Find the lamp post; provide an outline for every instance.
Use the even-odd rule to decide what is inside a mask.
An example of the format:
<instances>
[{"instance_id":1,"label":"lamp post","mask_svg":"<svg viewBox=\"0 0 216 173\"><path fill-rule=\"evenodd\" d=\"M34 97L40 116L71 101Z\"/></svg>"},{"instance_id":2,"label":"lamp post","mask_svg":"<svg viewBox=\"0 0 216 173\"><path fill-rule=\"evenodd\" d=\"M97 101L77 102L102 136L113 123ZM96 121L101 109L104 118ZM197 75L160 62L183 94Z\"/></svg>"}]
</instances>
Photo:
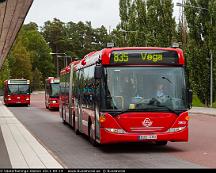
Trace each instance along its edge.
<instances>
[{"instance_id":1,"label":"lamp post","mask_svg":"<svg viewBox=\"0 0 216 173\"><path fill-rule=\"evenodd\" d=\"M210 107L212 107L213 99L213 53L211 47L210 50L210 59L209 57L210 65ZM199 7L191 5L187 5L180 3L176 3L176 5L182 7L186 7L195 8L201 10L205 10L209 12L209 9L201 7ZM211 27L212 25L212 20L213 22L212 15L209 16L211 17L210 21Z\"/></svg>"},{"instance_id":2,"label":"lamp post","mask_svg":"<svg viewBox=\"0 0 216 173\"><path fill-rule=\"evenodd\" d=\"M66 57L66 53L56 53L50 52L50 55L56 55L56 63L57 73L57 77L59 77L59 59L58 59L60 55L65 55Z\"/></svg>"}]
</instances>

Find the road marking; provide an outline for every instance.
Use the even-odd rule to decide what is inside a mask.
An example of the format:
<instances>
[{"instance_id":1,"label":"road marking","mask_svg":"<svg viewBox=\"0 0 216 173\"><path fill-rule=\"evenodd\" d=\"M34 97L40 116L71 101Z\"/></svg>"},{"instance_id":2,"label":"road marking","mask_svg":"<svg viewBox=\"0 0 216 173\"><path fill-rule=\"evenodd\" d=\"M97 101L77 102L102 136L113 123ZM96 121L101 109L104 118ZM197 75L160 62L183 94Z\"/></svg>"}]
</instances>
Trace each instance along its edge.
<instances>
[{"instance_id":1,"label":"road marking","mask_svg":"<svg viewBox=\"0 0 216 173\"><path fill-rule=\"evenodd\" d=\"M33 136L10 111L11 110L7 109L0 101L0 125L2 132L3 137L5 142L8 153L12 167L13 168L63 168L59 162L37 141Z\"/></svg>"}]
</instances>

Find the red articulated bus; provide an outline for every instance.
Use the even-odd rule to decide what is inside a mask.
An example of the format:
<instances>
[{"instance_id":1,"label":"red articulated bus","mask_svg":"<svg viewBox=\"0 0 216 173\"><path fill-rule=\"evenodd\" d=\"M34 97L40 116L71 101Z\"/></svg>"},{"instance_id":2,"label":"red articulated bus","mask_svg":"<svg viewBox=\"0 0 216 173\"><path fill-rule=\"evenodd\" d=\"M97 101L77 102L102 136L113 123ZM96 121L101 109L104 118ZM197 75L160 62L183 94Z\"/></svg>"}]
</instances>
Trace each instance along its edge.
<instances>
[{"instance_id":1,"label":"red articulated bus","mask_svg":"<svg viewBox=\"0 0 216 173\"><path fill-rule=\"evenodd\" d=\"M64 123L65 121L73 126L74 126L72 120L72 112L76 111L75 110L74 105L74 97L72 94L72 90L73 80L76 80L74 79L73 78L73 74L74 74L72 70L74 70L75 65L79 63L79 61L73 61L75 62L71 62L69 66L65 67L60 73L60 92L59 103L60 101L59 109L60 115L62 118Z\"/></svg>"},{"instance_id":2,"label":"red articulated bus","mask_svg":"<svg viewBox=\"0 0 216 173\"><path fill-rule=\"evenodd\" d=\"M4 101L5 105L13 105L17 104L22 105L26 105L26 106L30 105L30 92L31 94L30 87L30 80L24 79L10 79L5 81L4 82Z\"/></svg>"},{"instance_id":3,"label":"red articulated bus","mask_svg":"<svg viewBox=\"0 0 216 173\"><path fill-rule=\"evenodd\" d=\"M100 51L94 52L86 56L77 64L72 64L66 69L67 77L61 75L61 82L65 84L65 89L69 104L68 111L61 111L61 115L64 121L72 125L77 133L83 133L88 136L92 144L104 144L126 142L152 142L159 145L166 145L168 141L175 142L188 142L188 124L189 116L188 111L191 107L192 99L192 92L188 87L188 82L186 82L185 65L183 51L178 48L140 47L128 47L126 48L106 48Z\"/></svg>"},{"instance_id":4,"label":"red articulated bus","mask_svg":"<svg viewBox=\"0 0 216 173\"><path fill-rule=\"evenodd\" d=\"M45 80L45 105L47 109L59 109L59 85L60 81L59 78L49 77Z\"/></svg>"}]
</instances>

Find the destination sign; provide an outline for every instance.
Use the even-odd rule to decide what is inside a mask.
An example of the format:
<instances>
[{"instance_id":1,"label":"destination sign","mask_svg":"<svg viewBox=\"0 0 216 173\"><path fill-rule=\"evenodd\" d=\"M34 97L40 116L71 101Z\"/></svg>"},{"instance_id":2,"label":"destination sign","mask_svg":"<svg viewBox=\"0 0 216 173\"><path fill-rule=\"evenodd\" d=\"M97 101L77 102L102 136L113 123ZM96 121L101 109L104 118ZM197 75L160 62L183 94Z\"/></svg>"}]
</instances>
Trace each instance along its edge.
<instances>
[{"instance_id":1,"label":"destination sign","mask_svg":"<svg viewBox=\"0 0 216 173\"><path fill-rule=\"evenodd\" d=\"M17 80L12 80L14 79L10 80L9 79L8 84L29 84L29 80L24 80L26 79L21 80L23 79Z\"/></svg>"},{"instance_id":2,"label":"destination sign","mask_svg":"<svg viewBox=\"0 0 216 173\"><path fill-rule=\"evenodd\" d=\"M119 51L114 51L111 53L110 60L110 64L138 64L136 65L144 64L148 65L161 64L163 65L168 64L179 64L178 55L176 51L158 50L117 50Z\"/></svg>"}]
</instances>

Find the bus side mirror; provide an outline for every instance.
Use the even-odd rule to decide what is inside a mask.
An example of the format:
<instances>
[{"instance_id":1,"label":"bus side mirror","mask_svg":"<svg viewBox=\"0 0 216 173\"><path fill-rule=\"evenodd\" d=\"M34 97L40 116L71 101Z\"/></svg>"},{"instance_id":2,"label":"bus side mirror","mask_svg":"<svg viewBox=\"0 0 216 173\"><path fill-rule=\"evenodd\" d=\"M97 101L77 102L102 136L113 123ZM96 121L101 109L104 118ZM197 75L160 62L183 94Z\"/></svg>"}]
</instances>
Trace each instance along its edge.
<instances>
[{"instance_id":1,"label":"bus side mirror","mask_svg":"<svg viewBox=\"0 0 216 173\"><path fill-rule=\"evenodd\" d=\"M104 69L100 66L95 66L94 78L97 79L101 79L102 77L102 69Z\"/></svg>"},{"instance_id":2,"label":"bus side mirror","mask_svg":"<svg viewBox=\"0 0 216 173\"><path fill-rule=\"evenodd\" d=\"M188 102L188 108L190 109L192 107L192 103L193 93L191 89L190 88L187 92Z\"/></svg>"}]
</instances>

